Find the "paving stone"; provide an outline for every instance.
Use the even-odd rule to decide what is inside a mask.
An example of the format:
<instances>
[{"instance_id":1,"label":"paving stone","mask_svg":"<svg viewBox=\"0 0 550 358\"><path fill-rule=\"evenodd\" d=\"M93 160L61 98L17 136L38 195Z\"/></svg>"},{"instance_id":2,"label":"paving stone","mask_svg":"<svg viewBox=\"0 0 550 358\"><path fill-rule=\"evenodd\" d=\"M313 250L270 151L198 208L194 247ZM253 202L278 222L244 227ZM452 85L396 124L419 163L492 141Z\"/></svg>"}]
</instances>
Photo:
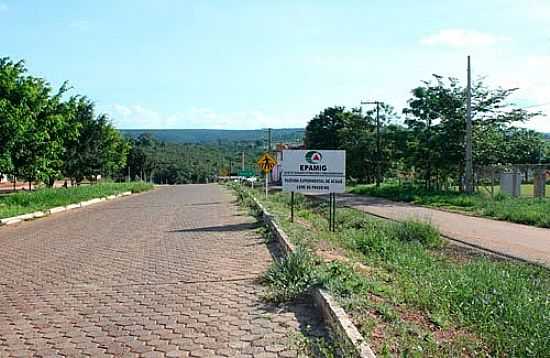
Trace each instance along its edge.
<instances>
[{"instance_id":1,"label":"paving stone","mask_svg":"<svg viewBox=\"0 0 550 358\"><path fill-rule=\"evenodd\" d=\"M310 331L320 335L326 334L315 310L309 305L272 307L261 300L262 288L255 282L272 261L271 253L257 232L253 219L241 214L230 194L217 185L189 185L159 188L149 193L112 201L18 225L0 228L0 356L42 356L191 357L253 357L292 357L298 354L290 347L288 331L310 326Z\"/></svg>"}]
</instances>

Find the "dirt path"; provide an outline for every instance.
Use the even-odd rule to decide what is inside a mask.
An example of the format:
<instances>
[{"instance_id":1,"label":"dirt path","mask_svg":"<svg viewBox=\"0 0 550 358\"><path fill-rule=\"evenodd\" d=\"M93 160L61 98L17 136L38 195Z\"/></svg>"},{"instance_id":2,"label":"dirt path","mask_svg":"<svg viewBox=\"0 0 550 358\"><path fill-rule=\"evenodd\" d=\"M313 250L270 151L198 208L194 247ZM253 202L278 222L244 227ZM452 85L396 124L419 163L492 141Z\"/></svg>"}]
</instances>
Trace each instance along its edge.
<instances>
[{"instance_id":1,"label":"dirt path","mask_svg":"<svg viewBox=\"0 0 550 358\"><path fill-rule=\"evenodd\" d=\"M255 229L254 220L239 213L231 195L216 185L189 185L173 187L163 187L142 195L114 201L20 225L0 229L0 357L30 356L191 357L295 357L297 352L291 342L301 331L324 337L325 332L316 312L309 305L301 304L280 308L265 304L260 297L262 288L256 282L272 260L269 250Z\"/></svg>"},{"instance_id":2,"label":"dirt path","mask_svg":"<svg viewBox=\"0 0 550 358\"><path fill-rule=\"evenodd\" d=\"M416 206L406 203L395 202L384 199L350 194L344 194L337 197L338 203L347 205L375 215L390 219L399 220L414 218L429 222L438 227L442 234L457 240L502 254L537 263L550 267L550 229L539 228L513 223L469 216Z\"/></svg>"}]
</instances>

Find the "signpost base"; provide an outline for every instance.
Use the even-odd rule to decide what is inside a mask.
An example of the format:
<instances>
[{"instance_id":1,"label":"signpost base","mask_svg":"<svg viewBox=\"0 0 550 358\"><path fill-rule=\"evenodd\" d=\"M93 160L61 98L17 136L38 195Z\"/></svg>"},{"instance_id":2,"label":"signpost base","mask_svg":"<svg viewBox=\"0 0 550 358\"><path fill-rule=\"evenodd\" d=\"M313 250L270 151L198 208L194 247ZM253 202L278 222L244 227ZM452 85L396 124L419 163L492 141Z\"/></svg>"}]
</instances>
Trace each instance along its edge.
<instances>
[{"instance_id":1,"label":"signpost base","mask_svg":"<svg viewBox=\"0 0 550 358\"><path fill-rule=\"evenodd\" d=\"M334 232L336 227L336 193L329 193L329 231Z\"/></svg>"},{"instance_id":2,"label":"signpost base","mask_svg":"<svg viewBox=\"0 0 550 358\"><path fill-rule=\"evenodd\" d=\"M294 192L291 192L291 211L290 222L294 222Z\"/></svg>"}]
</instances>

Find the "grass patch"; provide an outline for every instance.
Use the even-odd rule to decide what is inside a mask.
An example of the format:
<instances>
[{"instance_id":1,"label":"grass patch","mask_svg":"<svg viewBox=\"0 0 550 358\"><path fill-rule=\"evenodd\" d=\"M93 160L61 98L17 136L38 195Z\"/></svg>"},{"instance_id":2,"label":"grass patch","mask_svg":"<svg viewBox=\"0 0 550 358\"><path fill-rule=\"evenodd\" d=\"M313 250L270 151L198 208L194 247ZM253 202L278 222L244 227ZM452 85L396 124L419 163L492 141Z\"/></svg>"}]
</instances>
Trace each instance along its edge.
<instances>
[{"instance_id":1,"label":"grass patch","mask_svg":"<svg viewBox=\"0 0 550 358\"><path fill-rule=\"evenodd\" d=\"M152 189L153 185L140 182L133 182L131 183L102 183L94 185L90 185L66 188L45 188L30 192L20 192L4 195L0 195L0 218L5 218L49 209L55 207L68 205L95 198L99 198L128 191L135 193L141 192Z\"/></svg>"},{"instance_id":2,"label":"grass patch","mask_svg":"<svg viewBox=\"0 0 550 358\"><path fill-rule=\"evenodd\" d=\"M269 301L276 303L281 303L293 301L306 294L308 290L319 283L318 265L315 261L314 256L306 249L302 247L298 247L295 251L284 257L274 262L269 268L263 277L269 288L266 295Z\"/></svg>"},{"instance_id":3,"label":"grass patch","mask_svg":"<svg viewBox=\"0 0 550 358\"><path fill-rule=\"evenodd\" d=\"M445 208L462 211L485 217L546 228L550 228L550 198L541 199L524 197L514 198L498 193L493 199L489 195L480 193L468 194L456 192L442 192L428 191L420 187L410 186L400 186L396 184L384 184L378 188L373 185L360 185L350 189L351 193L385 198L391 200L408 202L419 205Z\"/></svg>"},{"instance_id":4,"label":"grass patch","mask_svg":"<svg viewBox=\"0 0 550 358\"><path fill-rule=\"evenodd\" d=\"M352 209L338 208L337 233L328 232L326 203L298 199L295 223L289 221L288 195L276 192L266 200L257 192L257 197L275 217L293 242L322 257L320 250L325 247L337 248L341 258L326 263L314 258L305 260L311 269L301 268L311 273L307 281L324 286L336 296L377 353L383 355L449 356L464 355L529 356L534 357L546 355L550 350L550 275L547 269L523 263L497 260L477 254L455 255L431 226L414 222L394 223L374 218Z\"/></svg>"}]
</instances>

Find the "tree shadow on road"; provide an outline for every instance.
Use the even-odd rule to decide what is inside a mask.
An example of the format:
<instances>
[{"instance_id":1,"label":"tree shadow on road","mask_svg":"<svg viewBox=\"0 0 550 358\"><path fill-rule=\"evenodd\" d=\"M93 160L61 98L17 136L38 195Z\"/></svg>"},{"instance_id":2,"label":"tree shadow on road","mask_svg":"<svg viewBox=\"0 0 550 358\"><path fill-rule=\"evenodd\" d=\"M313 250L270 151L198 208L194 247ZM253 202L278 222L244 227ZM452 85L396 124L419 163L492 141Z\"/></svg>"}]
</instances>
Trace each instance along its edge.
<instances>
[{"instance_id":1,"label":"tree shadow on road","mask_svg":"<svg viewBox=\"0 0 550 358\"><path fill-rule=\"evenodd\" d=\"M239 224L233 224L214 226L194 228L171 230L167 232L177 233L200 232L233 232L253 230L257 229L261 225L258 223L241 223Z\"/></svg>"}]
</instances>

